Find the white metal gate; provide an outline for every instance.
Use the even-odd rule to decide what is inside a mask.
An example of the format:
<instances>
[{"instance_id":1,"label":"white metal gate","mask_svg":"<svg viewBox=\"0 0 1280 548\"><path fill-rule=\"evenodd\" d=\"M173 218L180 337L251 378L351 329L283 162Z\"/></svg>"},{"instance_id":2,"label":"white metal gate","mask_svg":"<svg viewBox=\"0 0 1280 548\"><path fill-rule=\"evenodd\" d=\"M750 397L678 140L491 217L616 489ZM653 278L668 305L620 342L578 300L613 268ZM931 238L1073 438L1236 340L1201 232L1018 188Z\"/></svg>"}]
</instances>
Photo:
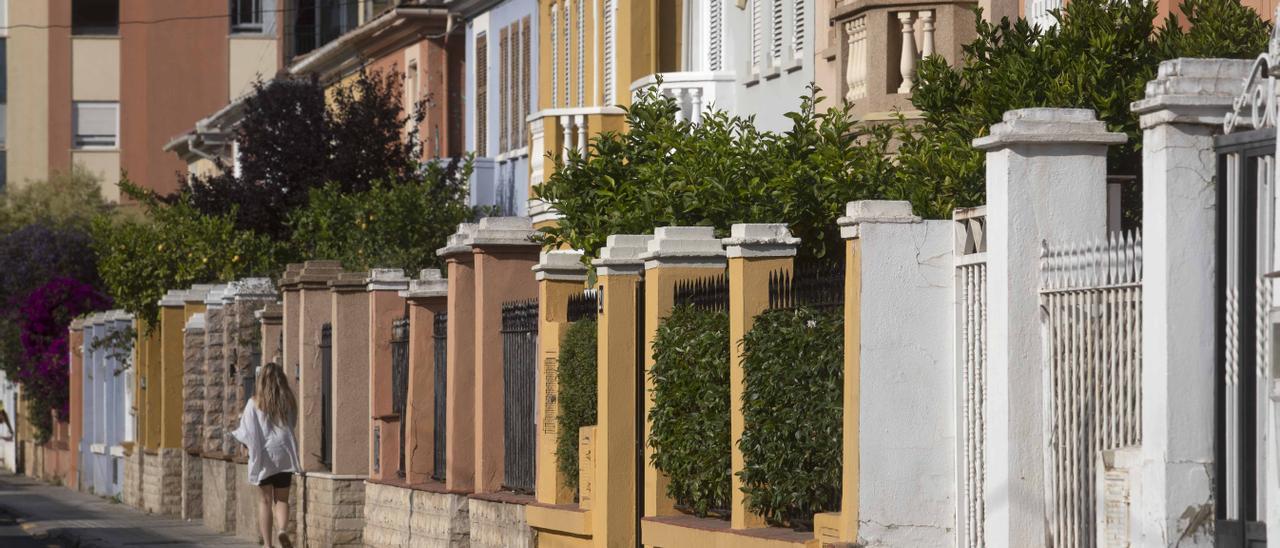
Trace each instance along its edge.
<instances>
[{"instance_id":1,"label":"white metal gate","mask_svg":"<svg viewBox=\"0 0 1280 548\"><path fill-rule=\"evenodd\" d=\"M1142 247L1140 234L1114 233L1104 241L1045 246L1042 252L1041 281L1042 332L1047 394L1046 512L1050 547L1089 547L1097 545L1099 517L1097 513L1098 463L1104 451L1133 446L1141 443L1141 351Z\"/></svg>"},{"instance_id":2,"label":"white metal gate","mask_svg":"<svg viewBox=\"0 0 1280 548\"><path fill-rule=\"evenodd\" d=\"M953 217L956 222L955 252L956 256L956 338L957 388L959 445L957 449L959 477L959 505L960 545L969 548L982 548L986 544L984 531L985 509L984 496L986 419L985 421L987 341L987 262L985 229L986 223L985 210L983 206L957 210Z\"/></svg>"}]
</instances>

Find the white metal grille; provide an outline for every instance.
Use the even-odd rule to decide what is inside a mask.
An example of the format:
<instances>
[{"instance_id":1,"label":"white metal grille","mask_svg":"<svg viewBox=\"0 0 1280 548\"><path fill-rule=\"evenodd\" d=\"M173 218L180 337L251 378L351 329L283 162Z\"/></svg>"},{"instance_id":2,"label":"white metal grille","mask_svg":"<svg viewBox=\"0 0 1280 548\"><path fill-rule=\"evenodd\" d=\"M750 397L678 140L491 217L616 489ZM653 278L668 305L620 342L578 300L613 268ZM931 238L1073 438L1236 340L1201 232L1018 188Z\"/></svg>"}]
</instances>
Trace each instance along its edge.
<instances>
[{"instance_id":1,"label":"white metal grille","mask_svg":"<svg viewBox=\"0 0 1280 548\"><path fill-rule=\"evenodd\" d=\"M1049 379L1046 407L1048 416L1047 514L1050 547L1091 547L1097 543L1097 465L1101 452L1140 444L1142 243L1140 234L1112 234L1105 242L1044 246L1041 264L1041 298L1046 366Z\"/></svg>"},{"instance_id":2,"label":"white metal grille","mask_svg":"<svg viewBox=\"0 0 1280 548\"><path fill-rule=\"evenodd\" d=\"M956 211L956 307L958 387L960 445L957 452L961 456L959 481L960 501L960 546L967 548L981 548L985 546L984 522L985 518L984 488L985 478L986 397L987 329L987 274L985 224L985 207Z\"/></svg>"}]
</instances>

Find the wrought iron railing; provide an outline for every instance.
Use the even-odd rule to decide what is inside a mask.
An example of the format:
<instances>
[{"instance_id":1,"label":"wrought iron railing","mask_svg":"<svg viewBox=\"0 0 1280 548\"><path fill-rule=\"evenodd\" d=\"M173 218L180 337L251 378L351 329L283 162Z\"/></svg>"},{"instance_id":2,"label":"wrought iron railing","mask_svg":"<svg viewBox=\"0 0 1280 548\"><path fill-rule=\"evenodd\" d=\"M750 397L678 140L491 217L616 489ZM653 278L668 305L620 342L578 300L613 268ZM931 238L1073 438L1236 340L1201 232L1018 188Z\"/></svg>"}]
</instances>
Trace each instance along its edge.
<instances>
[{"instance_id":1,"label":"wrought iron railing","mask_svg":"<svg viewBox=\"0 0 1280 548\"><path fill-rule=\"evenodd\" d=\"M536 375L536 362L538 323L538 302L534 300L503 303L502 326L504 358L504 487L517 492L532 492L534 487L535 461L535 411L534 407Z\"/></svg>"},{"instance_id":2,"label":"wrought iron railing","mask_svg":"<svg viewBox=\"0 0 1280 548\"><path fill-rule=\"evenodd\" d=\"M332 414L333 398L332 373L332 325L326 322L322 327L319 345L320 360L321 408L322 417L321 424L321 434L320 463L328 468L332 466L332 456L333 418Z\"/></svg>"},{"instance_id":3,"label":"wrought iron railing","mask_svg":"<svg viewBox=\"0 0 1280 548\"><path fill-rule=\"evenodd\" d=\"M676 283L674 301L676 305L691 305L697 308L728 312L729 296L729 286L727 273L720 273L702 278L680 281Z\"/></svg>"},{"instance_id":4,"label":"wrought iron railing","mask_svg":"<svg viewBox=\"0 0 1280 548\"><path fill-rule=\"evenodd\" d=\"M805 262L796 265L794 271L776 271L769 274L768 291L769 309L792 309L803 307L820 310L838 310L844 303L844 261L829 261L827 262Z\"/></svg>"},{"instance_id":5,"label":"wrought iron railing","mask_svg":"<svg viewBox=\"0 0 1280 548\"><path fill-rule=\"evenodd\" d=\"M576 293L570 296L568 300L568 305L567 318L569 322L574 322L585 319L595 319L598 314L598 291L594 289L587 289L580 293Z\"/></svg>"},{"instance_id":6,"label":"wrought iron railing","mask_svg":"<svg viewBox=\"0 0 1280 548\"><path fill-rule=\"evenodd\" d=\"M399 418L399 426L400 430L397 475L403 478L405 474L405 468L406 428L407 418L406 409L409 380L409 319L405 317L393 321L391 342L392 404L393 411Z\"/></svg>"},{"instance_id":7,"label":"wrought iron railing","mask_svg":"<svg viewBox=\"0 0 1280 548\"><path fill-rule=\"evenodd\" d=\"M448 317L447 312L440 312L434 315L433 324L434 374L433 385L434 420L433 429L433 478L441 482L445 479L446 462L447 364L447 333Z\"/></svg>"}]
</instances>

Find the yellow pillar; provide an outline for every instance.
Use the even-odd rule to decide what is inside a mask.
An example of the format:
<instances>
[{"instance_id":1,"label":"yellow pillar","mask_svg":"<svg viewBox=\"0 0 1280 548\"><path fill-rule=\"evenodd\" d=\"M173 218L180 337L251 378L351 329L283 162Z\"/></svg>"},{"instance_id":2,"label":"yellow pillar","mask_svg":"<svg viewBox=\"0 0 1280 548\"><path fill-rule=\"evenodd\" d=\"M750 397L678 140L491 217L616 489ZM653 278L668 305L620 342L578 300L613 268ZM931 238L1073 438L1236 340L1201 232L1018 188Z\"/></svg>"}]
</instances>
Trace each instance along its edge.
<instances>
[{"instance_id":1,"label":"yellow pillar","mask_svg":"<svg viewBox=\"0 0 1280 548\"><path fill-rule=\"evenodd\" d=\"M845 272L843 406L842 479L841 509L838 520L840 540L854 542L858 539L860 474L860 392L861 308L860 304L861 286L861 241L858 237L857 226L852 218L840 218L842 236L846 241L844 253L846 264Z\"/></svg>"},{"instance_id":2,"label":"yellow pillar","mask_svg":"<svg viewBox=\"0 0 1280 548\"><path fill-rule=\"evenodd\" d=\"M143 392L142 415L145 419L145 433L143 449L154 454L160 447L162 427L161 415L162 411L163 376L161 366L161 332L159 322L155 325L143 324L139 331L139 345L140 361L144 364L145 374L141 382Z\"/></svg>"},{"instance_id":3,"label":"yellow pillar","mask_svg":"<svg viewBox=\"0 0 1280 548\"><path fill-rule=\"evenodd\" d=\"M790 272L799 239L792 237L785 224L734 224L731 229L731 237L725 241L729 275L731 448L732 485L731 494L731 526L735 529L762 527L766 525L762 517L747 511L745 494L741 491L742 481L738 474L745 468L744 457L739 445L745 426L742 410L744 399L744 378L742 341L751 328L756 316L768 308L768 281L771 273L782 271Z\"/></svg>"},{"instance_id":4,"label":"yellow pillar","mask_svg":"<svg viewBox=\"0 0 1280 548\"><path fill-rule=\"evenodd\" d=\"M555 379L562 338L568 324L568 300L570 296L583 290L587 271L582 261L583 254L578 250L541 252L539 263L533 267L538 284L539 304L539 344L538 379ZM542 402L542 425L537 431L535 495L538 502L549 504L567 504L573 502L574 494L560 470L556 458L559 408L558 385L550 382L541 382L536 385L535 402Z\"/></svg>"},{"instance_id":5,"label":"yellow pillar","mask_svg":"<svg viewBox=\"0 0 1280 548\"><path fill-rule=\"evenodd\" d=\"M183 339L186 322L190 315L204 310L203 301L210 286L200 285L188 290L170 290L160 302L159 357L159 375L152 375L152 382L158 381L159 395L160 404L159 411L160 428L159 449L175 449L181 447L182 439L184 344Z\"/></svg>"},{"instance_id":6,"label":"yellow pillar","mask_svg":"<svg viewBox=\"0 0 1280 548\"><path fill-rule=\"evenodd\" d=\"M676 284L681 281L706 277L723 272L725 267L725 255L719 240L714 237L713 229L709 227L658 227L642 258L645 262L645 368L646 400L644 410L646 419L644 436L647 441L651 426L647 418L653 406L653 384L648 373L654 365L653 342L661 322L669 314L674 302ZM668 478L652 465L653 448L646 443L645 452L644 516L675 515L674 503L667 494Z\"/></svg>"},{"instance_id":7,"label":"yellow pillar","mask_svg":"<svg viewBox=\"0 0 1280 548\"><path fill-rule=\"evenodd\" d=\"M637 508L635 503L637 460L636 456L637 370L637 326L636 302L644 270L640 254L644 252L652 236L610 235L598 259L594 260L602 303L598 321L598 391L593 512L594 545L603 548L629 548L636 545L635 526Z\"/></svg>"}]
</instances>

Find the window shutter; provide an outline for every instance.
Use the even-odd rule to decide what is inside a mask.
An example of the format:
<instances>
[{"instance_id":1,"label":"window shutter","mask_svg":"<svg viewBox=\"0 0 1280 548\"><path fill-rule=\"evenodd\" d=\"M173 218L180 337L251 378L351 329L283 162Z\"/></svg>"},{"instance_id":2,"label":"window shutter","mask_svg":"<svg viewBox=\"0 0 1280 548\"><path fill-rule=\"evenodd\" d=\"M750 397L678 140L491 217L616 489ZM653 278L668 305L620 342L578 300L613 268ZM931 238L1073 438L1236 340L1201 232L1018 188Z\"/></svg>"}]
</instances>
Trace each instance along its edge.
<instances>
[{"instance_id":1,"label":"window shutter","mask_svg":"<svg viewBox=\"0 0 1280 548\"><path fill-rule=\"evenodd\" d=\"M488 156L487 141L487 109L488 105L487 96L488 65L487 50L487 38L486 34L480 34L475 40L476 58L476 65L475 69L476 79L476 147L477 155L481 157Z\"/></svg>"},{"instance_id":2,"label":"window shutter","mask_svg":"<svg viewBox=\"0 0 1280 548\"><path fill-rule=\"evenodd\" d=\"M523 109L521 119L519 138L522 146L527 146L527 136L525 130L525 121L532 112L533 106L531 102L531 18L526 15L521 24L522 30L521 34L522 46L522 75L521 80Z\"/></svg>"},{"instance_id":3,"label":"window shutter","mask_svg":"<svg viewBox=\"0 0 1280 548\"><path fill-rule=\"evenodd\" d=\"M763 38L763 31L762 26L763 20L762 9L763 11L762 3L766 0L751 0L751 27L752 31L751 52L751 60L750 73L759 73L762 62Z\"/></svg>"},{"instance_id":4,"label":"window shutter","mask_svg":"<svg viewBox=\"0 0 1280 548\"><path fill-rule=\"evenodd\" d=\"M615 96L616 36L616 0L604 0L603 17L604 34L603 47L604 64L603 71L603 89L602 106L611 106L617 103Z\"/></svg>"},{"instance_id":5,"label":"window shutter","mask_svg":"<svg viewBox=\"0 0 1280 548\"><path fill-rule=\"evenodd\" d=\"M559 73L559 53L558 32L557 34L559 8L557 4L552 4L550 11L551 72L551 78L550 85L551 93L549 105L553 108L557 106Z\"/></svg>"},{"instance_id":6,"label":"window shutter","mask_svg":"<svg viewBox=\"0 0 1280 548\"><path fill-rule=\"evenodd\" d=\"M118 102L75 102L73 108L73 133L75 146L115 147L117 143Z\"/></svg>"},{"instance_id":7,"label":"window shutter","mask_svg":"<svg viewBox=\"0 0 1280 548\"><path fill-rule=\"evenodd\" d=\"M500 32L499 87L500 100L499 121L499 153L506 152L509 148L509 125L508 121L510 100L508 71L510 59L509 50L509 28L502 28Z\"/></svg>"},{"instance_id":8,"label":"window shutter","mask_svg":"<svg viewBox=\"0 0 1280 548\"><path fill-rule=\"evenodd\" d=\"M770 54L771 58L770 62L772 66L777 66L781 64L783 44L783 0L771 0L772 4L772 13L771 24L772 38Z\"/></svg>"},{"instance_id":9,"label":"window shutter","mask_svg":"<svg viewBox=\"0 0 1280 548\"><path fill-rule=\"evenodd\" d=\"M793 0L794 4L793 19L793 45L794 57L798 62L804 53L805 29L805 0Z\"/></svg>"},{"instance_id":10,"label":"window shutter","mask_svg":"<svg viewBox=\"0 0 1280 548\"><path fill-rule=\"evenodd\" d=\"M709 40L710 46L710 68L713 72L722 70L723 60L723 32L722 28L723 16L723 0L710 0L710 19L709 24L710 36ZM795 0L802 3L805 0Z\"/></svg>"}]
</instances>

